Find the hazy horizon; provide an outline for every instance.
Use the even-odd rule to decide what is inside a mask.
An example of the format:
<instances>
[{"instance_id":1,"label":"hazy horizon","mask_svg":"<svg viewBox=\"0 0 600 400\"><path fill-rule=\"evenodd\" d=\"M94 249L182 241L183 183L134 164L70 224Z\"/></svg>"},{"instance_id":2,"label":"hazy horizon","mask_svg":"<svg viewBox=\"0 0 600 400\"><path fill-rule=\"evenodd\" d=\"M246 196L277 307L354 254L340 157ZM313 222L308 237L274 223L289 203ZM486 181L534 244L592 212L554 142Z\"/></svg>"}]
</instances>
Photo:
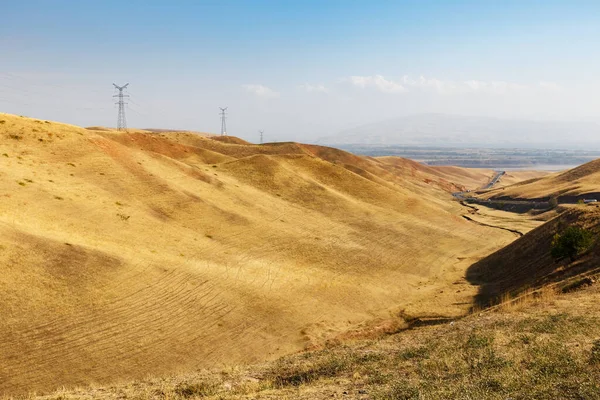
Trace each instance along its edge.
<instances>
[{"instance_id":1,"label":"hazy horizon","mask_svg":"<svg viewBox=\"0 0 600 400\"><path fill-rule=\"evenodd\" d=\"M261 1L249 3L238 1L220 3L183 1L173 4L157 1L84 3L62 0L51 4L41 1L14 2L3 6L4 23L0 28L0 111L60 121L83 126L115 126L117 117L112 83L129 84L128 127L180 129L219 133L219 107L229 106L228 133L254 142L258 141L258 130L264 130L265 141L292 140L310 142L363 125L411 115L428 113L534 121L600 122L597 71L600 65L596 39L600 30L600 4L591 1L505 2L497 4L470 1L446 2L347 2L343 1L288 3Z\"/></svg>"}]
</instances>

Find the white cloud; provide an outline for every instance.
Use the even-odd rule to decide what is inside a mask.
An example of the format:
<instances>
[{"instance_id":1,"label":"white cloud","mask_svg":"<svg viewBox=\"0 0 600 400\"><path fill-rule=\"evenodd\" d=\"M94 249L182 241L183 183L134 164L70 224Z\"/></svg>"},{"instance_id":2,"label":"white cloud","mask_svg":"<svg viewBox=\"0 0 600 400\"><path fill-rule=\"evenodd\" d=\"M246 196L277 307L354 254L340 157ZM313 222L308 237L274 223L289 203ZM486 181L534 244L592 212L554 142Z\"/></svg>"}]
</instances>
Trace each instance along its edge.
<instances>
[{"instance_id":1,"label":"white cloud","mask_svg":"<svg viewBox=\"0 0 600 400\"><path fill-rule=\"evenodd\" d=\"M463 83L469 92L478 93L488 93L501 95L511 93L529 91L532 87L515 83L503 81L488 81L470 80Z\"/></svg>"},{"instance_id":2,"label":"white cloud","mask_svg":"<svg viewBox=\"0 0 600 400\"><path fill-rule=\"evenodd\" d=\"M439 93L453 93L459 90L459 88L455 82L449 81L444 81L434 78L427 78L421 75L418 79L413 79L406 75L402 79L402 83L407 86L417 88L433 90Z\"/></svg>"},{"instance_id":3,"label":"white cloud","mask_svg":"<svg viewBox=\"0 0 600 400\"><path fill-rule=\"evenodd\" d=\"M244 84L246 85L242 85L245 90L254 94L260 97L269 98L274 98L279 97L280 94L270 88L263 85L257 84Z\"/></svg>"},{"instance_id":4,"label":"white cloud","mask_svg":"<svg viewBox=\"0 0 600 400\"><path fill-rule=\"evenodd\" d=\"M538 85L541 89L552 92L557 92L562 90L561 86L553 82L540 81Z\"/></svg>"},{"instance_id":5,"label":"white cloud","mask_svg":"<svg viewBox=\"0 0 600 400\"><path fill-rule=\"evenodd\" d=\"M304 84L299 86L299 88L305 91L310 93L311 92L328 93L331 91L323 85L322 84L314 85L308 84Z\"/></svg>"},{"instance_id":6,"label":"white cloud","mask_svg":"<svg viewBox=\"0 0 600 400\"><path fill-rule=\"evenodd\" d=\"M442 80L435 78L429 78L422 75L417 78L412 78L406 74L397 81L387 79L380 75L374 75L372 76L352 76L342 80L360 88L367 88L372 87L377 89L382 92L395 93L414 91L434 92L440 94L448 95L455 94L480 94L497 95L520 94L542 92L556 92L563 89L557 84L552 82L542 82L526 85L512 82L496 80L489 81L473 80L460 81Z\"/></svg>"},{"instance_id":7,"label":"white cloud","mask_svg":"<svg viewBox=\"0 0 600 400\"><path fill-rule=\"evenodd\" d=\"M402 84L386 79L380 75L376 75L372 76L352 76L348 79L353 85L361 88L374 87L382 92L389 93L397 93L406 92L407 90Z\"/></svg>"}]
</instances>

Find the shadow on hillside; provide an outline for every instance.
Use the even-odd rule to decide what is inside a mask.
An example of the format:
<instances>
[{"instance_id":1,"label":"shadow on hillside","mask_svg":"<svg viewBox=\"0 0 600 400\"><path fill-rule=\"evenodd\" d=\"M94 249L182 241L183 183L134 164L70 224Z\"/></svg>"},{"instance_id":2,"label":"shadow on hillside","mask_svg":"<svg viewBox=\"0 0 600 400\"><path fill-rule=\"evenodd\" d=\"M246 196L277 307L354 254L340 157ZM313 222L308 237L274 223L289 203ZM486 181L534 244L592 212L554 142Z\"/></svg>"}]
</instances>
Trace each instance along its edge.
<instances>
[{"instance_id":1,"label":"shadow on hillside","mask_svg":"<svg viewBox=\"0 0 600 400\"><path fill-rule=\"evenodd\" d=\"M477 304L482 307L497 304L502 296L507 294L513 297L526 290L539 288L545 285L563 281L568 278L600 267L600 247L598 239L590 250L579 259L572 263L567 260L555 261L550 254L552 240L555 233L574 223L591 230L597 234L600 229L600 220L597 214L589 215L585 212L578 210L569 210L556 218L538 227L510 244L470 266L467 271L466 278L471 284L479 285L480 289L475 299Z\"/></svg>"}]
</instances>

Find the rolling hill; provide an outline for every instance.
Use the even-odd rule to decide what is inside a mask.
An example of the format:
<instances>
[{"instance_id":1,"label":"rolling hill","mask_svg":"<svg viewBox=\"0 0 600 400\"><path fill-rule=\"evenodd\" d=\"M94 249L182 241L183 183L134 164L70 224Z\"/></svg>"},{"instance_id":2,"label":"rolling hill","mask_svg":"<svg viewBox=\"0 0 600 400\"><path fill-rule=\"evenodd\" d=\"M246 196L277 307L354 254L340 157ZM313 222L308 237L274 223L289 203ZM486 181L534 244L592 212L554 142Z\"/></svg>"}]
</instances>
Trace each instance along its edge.
<instances>
[{"instance_id":1,"label":"rolling hill","mask_svg":"<svg viewBox=\"0 0 600 400\"><path fill-rule=\"evenodd\" d=\"M183 132L112 131L100 128L90 129L0 113L0 258L2 269L0 276L0 330L0 394L18 394L93 383L106 384L118 381L224 365L261 361L318 345L368 321L387 318L403 310L414 315L462 315L471 305L478 288L463 279L467 266L515 240L510 232L474 224L460 217L464 207L451 199L450 191L477 188L492 176L492 171L426 166L404 159L358 157L336 149L292 143L250 144L234 138L209 137Z\"/></svg>"},{"instance_id":2,"label":"rolling hill","mask_svg":"<svg viewBox=\"0 0 600 400\"><path fill-rule=\"evenodd\" d=\"M494 189L481 193L481 198L540 200L547 200L552 197L557 197L559 202L575 203L580 199L588 198L600 200L600 190L598 184L600 181L600 160L594 160L575 168L541 177L536 177L529 179L525 179L520 182L514 183L505 187Z\"/></svg>"}]
</instances>

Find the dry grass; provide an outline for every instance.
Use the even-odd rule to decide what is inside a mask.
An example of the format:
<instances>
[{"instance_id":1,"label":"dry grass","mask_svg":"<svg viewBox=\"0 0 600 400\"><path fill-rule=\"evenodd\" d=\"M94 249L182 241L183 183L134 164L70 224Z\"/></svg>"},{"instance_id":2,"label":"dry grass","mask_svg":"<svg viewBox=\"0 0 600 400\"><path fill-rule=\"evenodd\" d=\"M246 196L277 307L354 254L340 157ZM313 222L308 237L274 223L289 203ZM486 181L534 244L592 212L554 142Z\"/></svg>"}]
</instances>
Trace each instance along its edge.
<instances>
[{"instance_id":1,"label":"dry grass","mask_svg":"<svg viewBox=\"0 0 600 400\"><path fill-rule=\"evenodd\" d=\"M551 173L547 171L521 170L517 171L506 171L506 173L500 177L499 181L494 185L494 188L498 188L508 186L526 181L537 179L550 175Z\"/></svg>"},{"instance_id":2,"label":"dry grass","mask_svg":"<svg viewBox=\"0 0 600 400\"><path fill-rule=\"evenodd\" d=\"M596 285L577 292L561 295L551 292L522 303L517 307L500 307L491 312L474 314L452 322L405 331L376 340L354 342L349 345L338 345L318 351L288 356L271 363L249 366L245 368L204 371L189 375L139 381L117 386L101 388L96 387L58 392L43 399L82 399L87 398L110 399L186 399L191 398L224 399L326 399L330 398L379 399L600 399L600 311L597 306L600 299L600 287Z\"/></svg>"},{"instance_id":3,"label":"dry grass","mask_svg":"<svg viewBox=\"0 0 600 400\"><path fill-rule=\"evenodd\" d=\"M475 184L480 175L460 169L433 169L405 160L381 160L359 157L334 149L290 143L251 145L232 140L226 142L183 132L155 133L94 130L2 114L0 156L0 261L4 267L0 279L0 330L0 392L14 394L96 383L100 384L209 367L264 361L307 348L313 348L367 326L374 332L390 331L400 308L413 315L458 316L468 311L477 288L463 279L465 269L473 262L514 240L510 233L474 225L459 217L464 209L448 195L453 188Z\"/></svg>"},{"instance_id":4,"label":"dry grass","mask_svg":"<svg viewBox=\"0 0 600 400\"><path fill-rule=\"evenodd\" d=\"M468 215L472 220L505 229L510 229L515 230L523 234L527 233L543 224L547 220L557 215L552 211L543 214L531 213L517 213L490 208L479 204L469 206Z\"/></svg>"},{"instance_id":5,"label":"dry grass","mask_svg":"<svg viewBox=\"0 0 600 400\"><path fill-rule=\"evenodd\" d=\"M600 256L600 241L596 239L600 233L600 213L596 208L584 207L567 208L563 213L531 231L526 235L518 239L507 246L471 265L467 271L467 279L471 282L481 286L477 301L485 305L503 303L509 298L515 298L534 293L538 296L538 289L545 287L557 287L561 290L569 291L567 285L578 286L577 280L585 279L587 275L597 273ZM573 262L567 259L553 259L551 255L551 248L554 235L571 225L583 227L593 233L595 239L591 247Z\"/></svg>"},{"instance_id":6,"label":"dry grass","mask_svg":"<svg viewBox=\"0 0 600 400\"><path fill-rule=\"evenodd\" d=\"M506 197L524 199L547 199L551 197L566 196L580 196L586 194L595 194L599 193L598 184L600 180L600 160L594 160L573 169L561 172L554 173L544 176L533 177L530 179L518 181L510 180L511 185L504 187L500 187L487 191L481 196L482 198L499 197ZM517 178L527 178L527 175L523 175Z\"/></svg>"}]
</instances>

